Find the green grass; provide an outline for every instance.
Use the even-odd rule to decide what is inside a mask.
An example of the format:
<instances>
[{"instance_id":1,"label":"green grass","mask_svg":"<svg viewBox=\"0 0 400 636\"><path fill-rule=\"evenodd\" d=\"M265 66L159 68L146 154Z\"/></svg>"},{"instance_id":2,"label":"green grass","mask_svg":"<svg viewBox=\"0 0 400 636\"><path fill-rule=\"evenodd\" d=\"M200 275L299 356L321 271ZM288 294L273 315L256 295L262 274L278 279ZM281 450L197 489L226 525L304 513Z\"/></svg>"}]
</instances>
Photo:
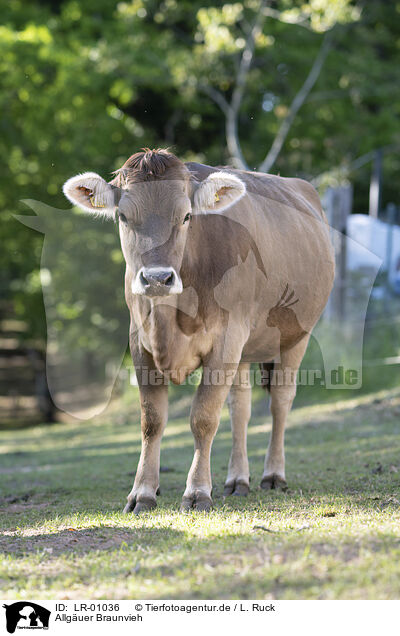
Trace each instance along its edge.
<instances>
[{"instance_id":1,"label":"green grass","mask_svg":"<svg viewBox=\"0 0 400 636\"><path fill-rule=\"evenodd\" d=\"M214 444L212 462L215 508L209 516L202 513L180 514L178 509L192 455L192 438L188 423L189 394L174 402L162 447L161 465L169 470L161 473L161 493L157 510L137 518L120 514L129 491L140 448L137 405L133 398L129 406L120 402L94 421L66 423L1 432L0 505L1 528L0 597L14 599L45 598L121 598L394 599L400 597L400 391L391 391L332 405L298 408L291 413L286 442L288 492L265 492L258 489L271 422L264 403L256 402L249 432L249 453L253 488L248 499L231 498L223 501L222 492L231 443L226 409Z\"/></svg>"}]
</instances>

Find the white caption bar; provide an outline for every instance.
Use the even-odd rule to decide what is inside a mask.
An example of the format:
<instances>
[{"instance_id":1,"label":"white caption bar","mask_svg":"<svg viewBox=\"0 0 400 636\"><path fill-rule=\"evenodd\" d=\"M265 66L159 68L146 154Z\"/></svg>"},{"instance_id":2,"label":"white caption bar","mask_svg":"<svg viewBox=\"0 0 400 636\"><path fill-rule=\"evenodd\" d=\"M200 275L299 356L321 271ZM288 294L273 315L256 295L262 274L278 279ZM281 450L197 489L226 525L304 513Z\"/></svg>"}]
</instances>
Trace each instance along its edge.
<instances>
[{"instance_id":1,"label":"white caption bar","mask_svg":"<svg viewBox=\"0 0 400 636\"><path fill-rule=\"evenodd\" d=\"M313 636L361 633L365 636L375 636L387 629L390 634L398 623L400 612L400 601L240 601L222 600L188 601L112 600L108 601L74 600L45 601L37 600L1 600L0 633L29 636L30 631L35 630L35 636L40 636L40 632L57 635L66 634L82 635L99 634L148 634L150 630L160 629L160 633L173 632L175 636L186 635L190 629L232 630L243 635L243 630L262 628L287 633L291 630L298 636Z\"/></svg>"}]
</instances>

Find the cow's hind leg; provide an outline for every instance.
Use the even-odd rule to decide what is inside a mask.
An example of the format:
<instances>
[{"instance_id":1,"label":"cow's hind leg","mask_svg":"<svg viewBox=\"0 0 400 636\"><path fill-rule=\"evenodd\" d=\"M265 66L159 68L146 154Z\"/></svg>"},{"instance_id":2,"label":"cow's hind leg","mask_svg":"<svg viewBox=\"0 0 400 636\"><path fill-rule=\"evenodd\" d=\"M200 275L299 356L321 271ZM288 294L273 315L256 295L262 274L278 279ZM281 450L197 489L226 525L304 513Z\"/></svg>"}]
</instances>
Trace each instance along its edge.
<instances>
[{"instance_id":1,"label":"cow's hind leg","mask_svg":"<svg viewBox=\"0 0 400 636\"><path fill-rule=\"evenodd\" d=\"M266 456L261 484L261 489L287 489L285 473L284 438L286 421L296 393L296 375L309 341L309 335L306 335L302 340L289 350L281 353L281 359L279 363L275 364L270 386L271 400L272 430Z\"/></svg>"},{"instance_id":2,"label":"cow's hind leg","mask_svg":"<svg viewBox=\"0 0 400 636\"><path fill-rule=\"evenodd\" d=\"M141 422L142 448L133 487L128 497L128 501L123 512L127 513L132 511L136 514L153 509L156 505L156 497L159 487L160 449L162 435L167 421L168 411L168 385L153 386L144 384L140 370L136 366L136 371L139 383L141 410Z\"/></svg>"},{"instance_id":3,"label":"cow's hind leg","mask_svg":"<svg viewBox=\"0 0 400 636\"><path fill-rule=\"evenodd\" d=\"M251 387L249 375L250 364L242 363L239 367L228 397L228 403L230 412L232 433L232 450L228 468L228 472L224 490L224 496L232 495L241 496L246 496L249 491L249 467L247 453L247 428L251 413Z\"/></svg>"}]
</instances>

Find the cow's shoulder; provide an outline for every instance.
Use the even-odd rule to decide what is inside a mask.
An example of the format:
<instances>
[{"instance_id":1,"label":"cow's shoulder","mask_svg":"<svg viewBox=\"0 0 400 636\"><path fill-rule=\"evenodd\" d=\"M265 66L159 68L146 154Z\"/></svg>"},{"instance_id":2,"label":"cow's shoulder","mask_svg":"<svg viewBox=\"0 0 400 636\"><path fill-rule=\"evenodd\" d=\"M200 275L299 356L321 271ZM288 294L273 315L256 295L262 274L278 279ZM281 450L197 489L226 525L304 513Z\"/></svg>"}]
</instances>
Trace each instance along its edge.
<instances>
[{"instance_id":1,"label":"cow's shoulder","mask_svg":"<svg viewBox=\"0 0 400 636\"><path fill-rule=\"evenodd\" d=\"M247 191L253 194L265 197L268 201L275 201L289 206L296 210L304 212L311 212L314 216L322 218L326 221L318 193L310 183L300 178L286 177L253 171L248 171L236 169L229 166L221 166L213 167L208 165L195 162L187 162L185 165L196 180L201 181L205 179L212 173L218 171L226 171L236 175L245 182Z\"/></svg>"}]
</instances>

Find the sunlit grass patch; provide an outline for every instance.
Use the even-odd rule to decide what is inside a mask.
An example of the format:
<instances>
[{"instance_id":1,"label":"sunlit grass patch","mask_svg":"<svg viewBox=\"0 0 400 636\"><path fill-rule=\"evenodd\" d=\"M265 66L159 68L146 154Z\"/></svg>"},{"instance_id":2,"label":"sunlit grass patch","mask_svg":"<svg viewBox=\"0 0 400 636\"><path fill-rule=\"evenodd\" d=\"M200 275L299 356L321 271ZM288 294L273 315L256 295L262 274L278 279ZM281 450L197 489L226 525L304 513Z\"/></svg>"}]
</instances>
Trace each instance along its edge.
<instances>
[{"instance_id":1,"label":"sunlit grass patch","mask_svg":"<svg viewBox=\"0 0 400 636\"><path fill-rule=\"evenodd\" d=\"M1 491L0 582L1 595L6 598L396 598L400 595L400 395L394 391L333 405L317 405L292 411L286 438L288 492L264 492L258 488L271 423L264 404L256 403L249 431L249 453L252 477L250 496L223 500L222 493L231 444L229 425L226 409L214 444L212 460L214 509L209 515L193 512L182 516L178 511L194 446L187 419L188 401L178 407L172 403L171 417L162 446L161 494L157 509L140 517L120 513L132 482L140 450L137 404L113 405L109 412L91 422L72 422L2 433Z\"/></svg>"}]
</instances>

